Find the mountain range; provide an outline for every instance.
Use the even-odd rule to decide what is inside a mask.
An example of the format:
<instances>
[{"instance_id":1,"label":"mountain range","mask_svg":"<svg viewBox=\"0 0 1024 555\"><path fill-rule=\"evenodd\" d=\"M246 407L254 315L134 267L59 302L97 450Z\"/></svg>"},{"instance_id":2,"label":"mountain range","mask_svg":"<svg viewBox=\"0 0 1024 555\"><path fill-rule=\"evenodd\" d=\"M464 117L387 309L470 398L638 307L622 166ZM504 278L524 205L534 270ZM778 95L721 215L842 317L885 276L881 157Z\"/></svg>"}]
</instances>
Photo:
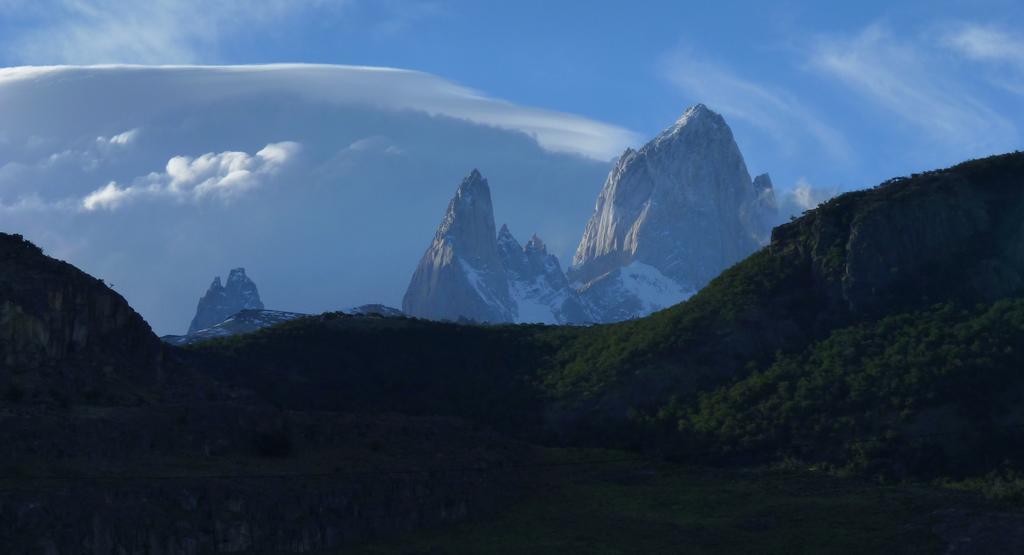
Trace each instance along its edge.
<instances>
[{"instance_id":1,"label":"mountain range","mask_svg":"<svg viewBox=\"0 0 1024 555\"><path fill-rule=\"evenodd\" d=\"M687 299L717 274L763 245L777 216L773 186L767 173L752 180L731 132L723 117L701 104L688 108L680 119L638 150L626 149L608 175L569 269L564 273L557 258L547 252L542 240L535 235L523 246L504 224L496 235L489 183L476 169L462 181L448 207L433 240L417 266L403 300L403 311L412 316L434 319L560 324L608 323L643 316Z\"/></svg>"},{"instance_id":2,"label":"mountain range","mask_svg":"<svg viewBox=\"0 0 1024 555\"><path fill-rule=\"evenodd\" d=\"M0 234L0 444L9 486L0 489L0 538L11 553L98 553L307 552L344 549L360 542L463 521L469 527L524 498L539 507L535 491L573 495L585 464L601 461L598 496L578 499L584 510L559 517L582 518L588 526L624 526L591 510L625 491L640 491L646 501L629 518L643 518L665 501L678 518L676 499L650 501L662 474L676 481L690 470L671 462L713 463L716 475L766 477L742 495L743 503L773 495L783 477L803 472L818 489L799 490L799 507L817 514L842 490L852 491L860 520L799 518L828 539L800 536L800 540L836 550L835 535L867 528L882 552L898 552L911 543L939 552L1021 552L1021 517L969 492L1017 495L1024 458L1021 410L1024 384L1024 153L1013 153L890 181L833 199L772 231L770 243L713 278L690 299L646 317L600 326L469 325L416 318L379 318L334 313L298 318L256 331L180 349L160 342L146 323L110 285L51 257L17 235ZM502 244L522 265L508 264L497 245L476 244L472 262L509 281L547 269L540 240L520 247L506 237ZM744 548L766 536L793 542L793 524L754 518L777 512L772 498L736 522ZM436 239L440 270L448 267L465 246L455 220ZM629 449L628 461L656 455L659 462L625 472L605 449ZM486 190L482 176L472 176L458 200L472 211ZM880 524L868 513L905 504L925 511ZM582 447L599 447L604 458L576 462Z\"/></svg>"}]
</instances>

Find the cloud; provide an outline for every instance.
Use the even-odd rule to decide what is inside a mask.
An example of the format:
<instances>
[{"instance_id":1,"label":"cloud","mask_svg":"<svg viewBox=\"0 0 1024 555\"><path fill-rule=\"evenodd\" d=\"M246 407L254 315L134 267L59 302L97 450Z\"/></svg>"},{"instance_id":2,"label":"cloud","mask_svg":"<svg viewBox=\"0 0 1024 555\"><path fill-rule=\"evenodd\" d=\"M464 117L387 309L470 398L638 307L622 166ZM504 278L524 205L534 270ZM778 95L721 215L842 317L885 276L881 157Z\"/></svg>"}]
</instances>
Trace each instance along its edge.
<instances>
[{"instance_id":1,"label":"cloud","mask_svg":"<svg viewBox=\"0 0 1024 555\"><path fill-rule=\"evenodd\" d=\"M276 24L289 15L316 9L321 17L345 7L348 2L341 0L261 0L257 2L242 0L149 0L141 2L113 0L8 0L2 4L6 17L19 17L24 31L8 37L5 45L9 57L20 63L46 64L145 63L189 63L209 60L205 53L215 50L224 38L262 26Z\"/></svg>"},{"instance_id":2,"label":"cloud","mask_svg":"<svg viewBox=\"0 0 1024 555\"><path fill-rule=\"evenodd\" d=\"M845 160L850 157L850 148L842 134L832 127L789 92L743 78L727 68L683 51L677 51L666 60L665 72L670 82L721 112L728 117L745 121L772 135L775 141L790 151L797 150L795 136L806 135L823 147L826 153L834 159Z\"/></svg>"},{"instance_id":3,"label":"cloud","mask_svg":"<svg viewBox=\"0 0 1024 555\"><path fill-rule=\"evenodd\" d=\"M992 25L967 24L959 27L945 35L944 45L951 49L968 60L989 66L990 71L987 78L994 84L1015 93L1024 95L1024 35L1008 31Z\"/></svg>"},{"instance_id":4,"label":"cloud","mask_svg":"<svg viewBox=\"0 0 1024 555\"><path fill-rule=\"evenodd\" d=\"M811 66L822 74L838 80L855 93L873 102L901 120L912 125L932 139L956 147L960 153L967 148L972 154L992 152L1012 143L1017 135L1014 124L986 105L960 82L954 80L947 65L925 45L898 39L883 26L877 24L868 27L854 37L825 39L818 42L811 56Z\"/></svg>"},{"instance_id":5,"label":"cloud","mask_svg":"<svg viewBox=\"0 0 1024 555\"><path fill-rule=\"evenodd\" d=\"M784 221L793 216L798 216L804 212L815 208L840 193L838 187L817 187L808 182L807 178L801 177L792 189L783 191L778 198L779 215Z\"/></svg>"},{"instance_id":6,"label":"cloud","mask_svg":"<svg viewBox=\"0 0 1024 555\"><path fill-rule=\"evenodd\" d=\"M122 187L113 181L82 198L81 207L86 211L115 210L138 197L165 198L177 201L200 201L211 197L228 201L260 185L298 154L300 146L295 141L269 144L252 156L242 152L207 153L196 158L185 156L176 156L168 160L165 173L153 173L138 179L130 186Z\"/></svg>"},{"instance_id":7,"label":"cloud","mask_svg":"<svg viewBox=\"0 0 1024 555\"><path fill-rule=\"evenodd\" d=\"M947 44L967 57L972 59L986 61L1005 62L1024 67L1024 36L1008 32L993 26L987 26L975 24L968 24L947 35L946 40Z\"/></svg>"},{"instance_id":8,"label":"cloud","mask_svg":"<svg viewBox=\"0 0 1024 555\"><path fill-rule=\"evenodd\" d=\"M341 105L354 105L391 110L410 110L462 119L481 124L523 132L536 140L543 147L554 152L570 152L605 161L615 158L625 147L636 143L639 136L623 128L575 115L518 105L492 97L428 73L390 68L303 64L272 64L240 66L167 66L157 67L121 66L0 68L0 88L32 87L38 82L58 83L63 79L76 80L122 79L117 91L104 90L105 99L74 99L75 113L67 115L85 121L88 102L120 104L127 113L129 109L147 114L160 109L168 110L201 102L221 101L258 94L286 94L292 97ZM139 99L137 90L154 91L153 98Z\"/></svg>"},{"instance_id":9,"label":"cloud","mask_svg":"<svg viewBox=\"0 0 1024 555\"><path fill-rule=\"evenodd\" d=\"M127 131L117 134L108 138L103 136L97 137L96 142L101 145L105 146L109 145L116 146L125 146L135 141L139 134L139 129L132 129Z\"/></svg>"}]
</instances>

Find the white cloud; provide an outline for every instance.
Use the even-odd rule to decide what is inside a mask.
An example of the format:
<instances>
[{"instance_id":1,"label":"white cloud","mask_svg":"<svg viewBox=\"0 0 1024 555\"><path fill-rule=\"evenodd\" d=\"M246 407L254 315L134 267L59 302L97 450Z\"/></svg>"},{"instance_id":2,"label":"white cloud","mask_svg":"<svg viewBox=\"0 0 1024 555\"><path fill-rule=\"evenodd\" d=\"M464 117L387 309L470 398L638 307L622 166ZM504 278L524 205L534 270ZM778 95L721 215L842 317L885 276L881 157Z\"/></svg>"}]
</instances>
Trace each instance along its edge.
<instances>
[{"instance_id":1,"label":"white cloud","mask_svg":"<svg viewBox=\"0 0 1024 555\"><path fill-rule=\"evenodd\" d=\"M779 214L784 220L792 216L797 216L808 210L814 209L822 203L838 195L841 191L836 187L819 187L812 185L805 177L800 177L794 187L789 190L782 191L778 198Z\"/></svg>"},{"instance_id":2,"label":"white cloud","mask_svg":"<svg viewBox=\"0 0 1024 555\"><path fill-rule=\"evenodd\" d=\"M296 156L300 144L293 142L270 143L253 156L243 152L208 153L198 157L176 156L167 161L165 172L156 172L135 180L131 186L123 187L113 181L84 197L80 206L87 211L119 209L132 199L141 197L166 198L178 201L198 201L211 197L226 201L230 200L260 185Z\"/></svg>"},{"instance_id":3,"label":"white cloud","mask_svg":"<svg viewBox=\"0 0 1024 555\"><path fill-rule=\"evenodd\" d=\"M728 117L743 120L767 132L788 151L797 150L795 136L808 135L834 159L845 160L850 157L850 149L844 137L793 95L787 91L760 84L740 76L726 68L683 51L678 51L668 58L666 72L668 79L677 86L691 94Z\"/></svg>"},{"instance_id":4,"label":"white cloud","mask_svg":"<svg viewBox=\"0 0 1024 555\"><path fill-rule=\"evenodd\" d=\"M97 137L96 142L101 145L125 146L135 141L139 134L139 129L132 129L127 131L117 134L108 138L103 136Z\"/></svg>"},{"instance_id":5,"label":"white cloud","mask_svg":"<svg viewBox=\"0 0 1024 555\"><path fill-rule=\"evenodd\" d=\"M914 126L934 140L955 146L962 155L966 149L970 154L987 153L1012 143L1016 136L1016 129L1012 122L987 106L960 82L954 80L948 68L926 46L896 38L883 25L871 25L855 37L826 39L818 43L811 57L811 66L823 74L838 80L855 92L882 107L901 120Z\"/></svg>"},{"instance_id":6,"label":"white cloud","mask_svg":"<svg viewBox=\"0 0 1024 555\"><path fill-rule=\"evenodd\" d=\"M251 31L255 27L278 23L288 15L313 8L325 13L334 12L348 4L343 0L261 0L257 2L242 0L150 0L137 2L118 0L9 0L2 5L7 17L20 16L27 30L7 36L5 46L9 56L21 63L46 64L60 63L79 64L110 63L187 63L208 61L205 53L215 50L225 36Z\"/></svg>"},{"instance_id":7,"label":"white cloud","mask_svg":"<svg viewBox=\"0 0 1024 555\"><path fill-rule=\"evenodd\" d=\"M1014 33L992 25L969 24L961 26L946 34L944 43L948 47L968 60L988 66L989 71L987 77L993 84L1015 93L1024 95L1024 34Z\"/></svg>"},{"instance_id":8,"label":"white cloud","mask_svg":"<svg viewBox=\"0 0 1024 555\"><path fill-rule=\"evenodd\" d=\"M131 195L131 189L120 188L116 182L111 182L103 187L91 193L84 198L82 202L82 207L86 210L91 211L99 209L114 209L120 206Z\"/></svg>"},{"instance_id":9,"label":"white cloud","mask_svg":"<svg viewBox=\"0 0 1024 555\"><path fill-rule=\"evenodd\" d=\"M977 60L1003 62L1024 66L1024 36L1011 33L996 27L973 24L969 24L961 27L945 37L947 44L967 57Z\"/></svg>"},{"instance_id":10,"label":"white cloud","mask_svg":"<svg viewBox=\"0 0 1024 555\"><path fill-rule=\"evenodd\" d=\"M103 105L120 105L125 111L132 107L147 114L162 108L168 110L194 103L219 101L259 94L288 94L298 98L343 105L354 105L391 110L410 110L457 118L495 127L520 131L532 137L544 148L552 151L576 153L604 161L614 158L626 147L637 142L639 136L623 128L571 114L515 105L427 73L390 68L301 64L272 64L240 66L166 66L156 67L122 66L0 68L0 88L22 85L32 87L38 83L113 78L122 79L121 90L106 90ZM74 104L83 108L74 117L81 119L88 118L86 100L75 99ZM138 99L138 90L154 91L150 98Z\"/></svg>"}]
</instances>

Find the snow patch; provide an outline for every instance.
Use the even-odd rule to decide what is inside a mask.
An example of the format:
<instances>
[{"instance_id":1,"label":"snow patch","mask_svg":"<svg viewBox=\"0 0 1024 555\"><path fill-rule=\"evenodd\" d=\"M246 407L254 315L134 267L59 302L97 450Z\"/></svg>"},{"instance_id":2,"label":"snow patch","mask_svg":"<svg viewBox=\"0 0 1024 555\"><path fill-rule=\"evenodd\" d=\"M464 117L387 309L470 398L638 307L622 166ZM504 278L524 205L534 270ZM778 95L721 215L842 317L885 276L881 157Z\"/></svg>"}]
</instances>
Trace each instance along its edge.
<instances>
[{"instance_id":1,"label":"snow patch","mask_svg":"<svg viewBox=\"0 0 1024 555\"><path fill-rule=\"evenodd\" d=\"M662 273L654 266L635 261L620 269L619 279L623 290L634 296L642 302L643 308L642 316L682 302L697 293L694 289L682 285Z\"/></svg>"}]
</instances>

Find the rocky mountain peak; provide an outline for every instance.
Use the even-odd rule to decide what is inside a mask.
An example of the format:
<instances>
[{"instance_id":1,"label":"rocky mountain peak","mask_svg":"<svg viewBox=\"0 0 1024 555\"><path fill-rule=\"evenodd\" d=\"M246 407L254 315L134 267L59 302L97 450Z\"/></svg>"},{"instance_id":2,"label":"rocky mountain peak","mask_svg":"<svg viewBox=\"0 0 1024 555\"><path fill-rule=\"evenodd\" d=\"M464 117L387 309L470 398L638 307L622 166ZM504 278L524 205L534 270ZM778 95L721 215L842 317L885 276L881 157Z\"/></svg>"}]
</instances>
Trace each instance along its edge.
<instances>
[{"instance_id":1,"label":"rocky mountain peak","mask_svg":"<svg viewBox=\"0 0 1024 555\"><path fill-rule=\"evenodd\" d=\"M475 168L460 184L450 202L433 241L421 259L404 297L402 310L409 315L434 319L458 320L463 318L487 322L511 321L514 317L514 306L509 294L507 277L499 251L499 242L496 235L489 183ZM506 227L502 240L507 240L511 236Z\"/></svg>"},{"instance_id":2,"label":"rocky mountain peak","mask_svg":"<svg viewBox=\"0 0 1024 555\"><path fill-rule=\"evenodd\" d=\"M534 234L524 247L524 250L529 253L530 252L535 252L547 255L547 251L545 243L541 239L541 238Z\"/></svg>"},{"instance_id":3,"label":"rocky mountain peak","mask_svg":"<svg viewBox=\"0 0 1024 555\"><path fill-rule=\"evenodd\" d=\"M214 326L243 310L262 310L264 306L260 298L258 290L254 282L247 276L244 267L230 270L226 284L222 284L220 276L216 276L207 291L199 300L196 313L189 327L188 334Z\"/></svg>"},{"instance_id":4,"label":"rocky mountain peak","mask_svg":"<svg viewBox=\"0 0 1024 555\"><path fill-rule=\"evenodd\" d=\"M701 103L687 109L679 120L635 152L627 150L610 173L598 197L593 215L587 225L570 269L570 278L584 291L629 295L642 289L640 285L628 283L628 275L657 285L656 290L689 292L700 288L723 270L758 248L767 236L765 212L775 204L761 197L749 175L744 159L724 118ZM603 277L623 282L615 287L586 287L589 283ZM679 302L664 294L658 302ZM626 267L635 268L624 274L615 271ZM630 308L643 303L628 302ZM596 304L606 305L617 304L605 301Z\"/></svg>"},{"instance_id":5,"label":"rocky mountain peak","mask_svg":"<svg viewBox=\"0 0 1024 555\"><path fill-rule=\"evenodd\" d=\"M753 184L755 191L759 193L768 190L773 190L773 183L769 174L768 173L764 173L754 177Z\"/></svg>"}]
</instances>

